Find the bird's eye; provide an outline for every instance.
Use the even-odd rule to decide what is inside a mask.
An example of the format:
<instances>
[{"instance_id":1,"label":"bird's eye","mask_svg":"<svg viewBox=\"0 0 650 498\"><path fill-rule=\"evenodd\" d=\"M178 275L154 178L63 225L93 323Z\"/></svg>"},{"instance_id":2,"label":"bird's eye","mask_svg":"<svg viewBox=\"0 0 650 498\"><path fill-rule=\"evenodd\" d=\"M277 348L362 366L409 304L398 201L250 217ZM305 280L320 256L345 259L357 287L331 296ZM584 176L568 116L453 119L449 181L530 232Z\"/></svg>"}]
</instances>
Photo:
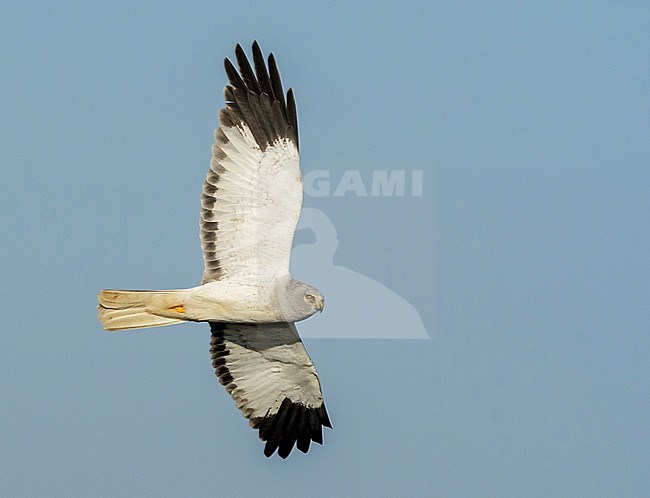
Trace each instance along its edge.
<instances>
[{"instance_id":1,"label":"bird's eye","mask_svg":"<svg viewBox=\"0 0 650 498\"><path fill-rule=\"evenodd\" d=\"M310 304L314 304L316 301L316 297L310 294L306 294L306 299Z\"/></svg>"}]
</instances>

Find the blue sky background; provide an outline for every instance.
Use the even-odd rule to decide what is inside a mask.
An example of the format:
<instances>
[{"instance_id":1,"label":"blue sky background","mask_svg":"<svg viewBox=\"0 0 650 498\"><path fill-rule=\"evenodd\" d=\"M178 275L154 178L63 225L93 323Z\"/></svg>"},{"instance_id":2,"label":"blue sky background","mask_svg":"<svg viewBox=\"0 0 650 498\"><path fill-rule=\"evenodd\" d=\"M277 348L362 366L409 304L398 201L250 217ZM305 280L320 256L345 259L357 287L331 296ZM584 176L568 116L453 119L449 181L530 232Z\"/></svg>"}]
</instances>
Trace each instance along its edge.
<instances>
[{"instance_id":1,"label":"blue sky background","mask_svg":"<svg viewBox=\"0 0 650 498\"><path fill-rule=\"evenodd\" d=\"M0 191L2 343L0 350L0 493L9 496L194 496L236 495L395 496L645 496L650 486L648 470L650 450L650 230L650 113L650 9L646 2L319 2L4 2L0 7ZM211 142L225 78L221 63L239 41L248 47L253 39L276 53L285 83L295 87L299 109L303 170L328 169L334 179L352 165L368 176L375 168L425 169L423 196L418 198L307 198L305 204L324 211L336 226L340 245L334 262L378 281L416 306L432 341L309 339L305 342L319 370L334 429L325 433L325 445L283 461L263 458L261 445L215 378L209 360L209 327L195 324L121 334L104 334L95 318L96 292L102 288L172 288L196 285L202 270L197 224L200 188L209 163ZM367 310L382 307L369 296Z\"/></svg>"}]
</instances>

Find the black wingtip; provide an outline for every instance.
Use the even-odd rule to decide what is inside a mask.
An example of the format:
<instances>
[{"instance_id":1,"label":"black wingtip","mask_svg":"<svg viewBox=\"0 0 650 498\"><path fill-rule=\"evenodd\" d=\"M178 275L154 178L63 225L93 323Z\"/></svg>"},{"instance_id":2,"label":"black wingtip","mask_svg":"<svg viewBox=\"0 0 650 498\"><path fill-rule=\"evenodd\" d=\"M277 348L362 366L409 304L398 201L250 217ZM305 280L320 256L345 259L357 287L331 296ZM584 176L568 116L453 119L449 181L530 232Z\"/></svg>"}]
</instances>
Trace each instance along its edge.
<instances>
[{"instance_id":1,"label":"black wingtip","mask_svg":"<svg viewBox=\"0 0 650 498\"><path fill-rule=\"evenodd\" d=\"M235 53L236 59L239 64L242 59L246 59L246 56L244 51L241 45L238 43L235 48Z\"/></svg>"},{"instance_id":2,"label":"black wingtip","mask_svg":"<svg viewBox=\"0 0 650 498\"><path fill-rule=\"evenodd\" d=\"M320 407L321 414L320 412L321 417L321 421L322 425L328 428L332 429L332 425L328 414L324 404Z\"/></svg>"},{"instance_id":3,"label":"black wingtip","mask_svg":"<svg viewBox=\"0 0 650 498\"><path fill-rule=\"evenodd\" d=\"M234 48L238 70L228 57L223 60L229 83L225 90L227 105L224 115L220 114L220 123L228 127L245 123L250 129L262 151L279 138L289 139L299 149L297 114L294 94L291 88L285 96L276 58L272 53L265 59L258 42L254 40L252 46L252 65L240 43Z\"/></svg>"},{"instance_id":4,"label":"black wingtip","mask_svg":"<svg viewBox=\"0 0 650 498\"><path fill-rule=\"evenodd\" d=\"M286 105L285 101L284 92L278 67L275 58L274 54L271 52L268 57L268 63L271 86L272 86L275 97L281 104L286 117Z\"/></svg>"},{"instance_id":5,"label":"black wingtip","mask_svg":"<svg viewBox=\"0 0 650 498\"><path fill-rule=\"evenodd\" d=\"M252 45L253 58L253 62L259 85L263 93L267 93L275 101L275 97L269 76L264 57L259 45L256 40Z\"/></svg>"},{"instance_id":6,"label":"black wingtip","mask_svg":"<svg viewBox=\"0 0 650 498\"><path fill-rule=\"evenodd\" d=\"M287 95L287 101L286 105L287 113L287 122L290 129L290 133L297 147L299 147L298 124L297 111L293 88L289 88Z\"/></svg>"},{"instance_id":7,"label":"black wingtip","mask_svg":"<svg viewBox=\"0 0 650 498\"><path fill-rule=\"evenodd\" d=\"M236 69L227 56L224 60L224 65L227 76L231 85L232 85L236 88L245 89L246 87L241 77Z\"/></svg>"},{"instance_id":8,"label":"black wingtip","mask_svg":"<svg viewBox=\"0 0 650 498\"><path fill-rule=\"evenodd\" d=\"M268 441L265 445L264 451L264 455L268 458L272 456L275 452L278 446L277 442Z\"/></svg>"},{"instance_id":9,"label":"black wingtip","mask_svg":"<svg viewBox=\"0 0 650 498\"><path fill-rule=\"evenodd\" d=\"M237 44L235 51L241 77L246 85L249 91L253 91L258 96L261 92L256 76L244 51L240 44Z\"/></svg>"},{"instance_id":10,"label":"black wingtip","mask_svg":"<svg viewBox=\"0 0 650 498\"><path fill-rule=\"evenodd\" d=\"M322 426L332 427L323 405L316 408L293 402L286 397L281 404L276 414L264 418L258 425L260 438L266 442L264 449L264 456L269 457L277 451L278 456L283 459L287 458L296 446L302 453L307 453L311 442L322 444L323 440L322 431Z\"/></svg>"}]
</instances>

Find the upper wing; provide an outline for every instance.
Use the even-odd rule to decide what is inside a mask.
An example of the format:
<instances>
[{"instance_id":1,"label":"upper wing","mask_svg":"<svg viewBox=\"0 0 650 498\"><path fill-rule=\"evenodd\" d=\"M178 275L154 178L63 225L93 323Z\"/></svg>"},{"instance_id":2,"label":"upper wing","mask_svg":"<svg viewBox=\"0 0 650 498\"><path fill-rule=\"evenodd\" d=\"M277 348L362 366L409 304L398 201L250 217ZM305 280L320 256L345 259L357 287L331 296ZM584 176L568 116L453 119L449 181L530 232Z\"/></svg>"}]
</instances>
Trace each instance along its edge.
<instances>
[{"instance_id":1,"label":"upper wing","mask_svg":"<svg viewBox=\"0 0 650 498\"><path fill-rule=\"evenodd\" d=\"M298 335L294 324L285 323L267 324L231 324L211 322L212 335L211 344L212 362L221 383L236 402L237 406L250 421L251 427L258 428L260 438L266 442L264 454L270 457L277 449L280 457L286 458L296 443L300 451L307 452L312 441L322 444L322 426L332 428L323 400L317 372Z\"/></svg>"},{"instance_id":2,"label":"upper wing","mask_svg":"<svg viewBox=\"0 0 650 498\"><path fill-rule=\"evenodd\" d=\"M262 275L275 276L287 274L293 239L302 204L302 182L299 162L297 120L296 108L292 90L288 90L286 104L281 79L272 53L268 60L268 71L257 41L253 45L254 73L240 45L235 48L239 71L225 58L225 67L230 83L224 89L226 107L219 112L220 127L216 130L211 165L203 188L201 218L201 236L205 267L203 282L216 280L225 275Z\"/></svg>"}]
</instances>

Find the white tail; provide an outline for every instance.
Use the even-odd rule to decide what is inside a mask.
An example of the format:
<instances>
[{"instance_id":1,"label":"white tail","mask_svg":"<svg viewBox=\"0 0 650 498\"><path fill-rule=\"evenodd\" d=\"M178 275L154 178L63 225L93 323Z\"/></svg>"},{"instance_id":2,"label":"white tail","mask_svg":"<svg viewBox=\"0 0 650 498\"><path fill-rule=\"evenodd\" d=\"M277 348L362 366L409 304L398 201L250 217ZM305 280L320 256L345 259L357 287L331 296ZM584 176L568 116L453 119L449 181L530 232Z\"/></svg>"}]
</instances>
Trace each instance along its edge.
<instances>
[{"instance_id":1,"label":"white tail","mask_svg":"<svg viewBox=\"0 0 650 498\"><path fill-rule=\"evenodd\" d=\"M99 294L98 317L106 330L112 331L170 325L183 322L182 317L184 313L183 303L184 291L136 291L114 290L102 290ZM179 316L179 318L171 318L170 316Z\"/></svg>"}]
</instances>

